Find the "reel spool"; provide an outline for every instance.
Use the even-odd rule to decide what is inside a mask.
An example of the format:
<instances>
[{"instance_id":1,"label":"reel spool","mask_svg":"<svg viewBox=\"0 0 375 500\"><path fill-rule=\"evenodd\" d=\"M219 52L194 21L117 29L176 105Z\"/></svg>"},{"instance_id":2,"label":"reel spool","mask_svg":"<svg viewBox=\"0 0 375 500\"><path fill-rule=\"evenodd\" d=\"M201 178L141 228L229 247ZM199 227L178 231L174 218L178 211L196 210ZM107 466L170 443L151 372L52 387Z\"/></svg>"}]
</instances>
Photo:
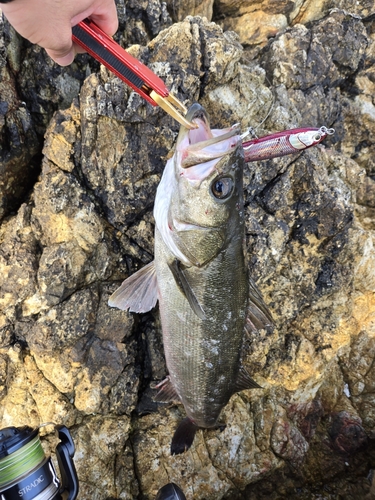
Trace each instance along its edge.
<instances>
[{"instance_id":1,"label":"reel spool","mask_svg":"<svg viewBox=\"0 0 375 500\"><path fill-rule=\"evenodd\" d=\"M78 494L78 480L73 460L75 450L73 441L67 428L62 425L54 426L61 441L56 448L56 454L60 471L61 481L58 477L50 457L46 457L39 438L39 429L33 429L27 426L19 427L10 427L0 430L0 500L46 500L75 500Z\"/></svg>"}]
</instances>

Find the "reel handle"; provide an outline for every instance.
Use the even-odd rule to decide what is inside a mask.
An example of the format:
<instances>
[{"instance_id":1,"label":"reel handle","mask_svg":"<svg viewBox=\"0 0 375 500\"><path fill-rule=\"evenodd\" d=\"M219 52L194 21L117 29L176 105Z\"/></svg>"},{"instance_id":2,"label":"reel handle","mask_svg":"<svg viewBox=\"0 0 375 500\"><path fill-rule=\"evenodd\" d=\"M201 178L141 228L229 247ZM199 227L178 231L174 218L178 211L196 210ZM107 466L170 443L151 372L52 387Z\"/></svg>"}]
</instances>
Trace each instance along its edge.
<instances>
[{"instance_id":1,"label":"reel handle","mask_svg":"<svg viewBox=\"0 0 375 500\"><path fill-rule=\"evenodd\" d=\"M75 448L72 438L67 428L63 425L56 425L55 428L58 436L61 442L56 446L56 455L59 467L61 478L61 485L60 494L64 500L73 500L77 498L79 490L79 486L78 479L73 459Z\"/></svg>"}]
</instances>

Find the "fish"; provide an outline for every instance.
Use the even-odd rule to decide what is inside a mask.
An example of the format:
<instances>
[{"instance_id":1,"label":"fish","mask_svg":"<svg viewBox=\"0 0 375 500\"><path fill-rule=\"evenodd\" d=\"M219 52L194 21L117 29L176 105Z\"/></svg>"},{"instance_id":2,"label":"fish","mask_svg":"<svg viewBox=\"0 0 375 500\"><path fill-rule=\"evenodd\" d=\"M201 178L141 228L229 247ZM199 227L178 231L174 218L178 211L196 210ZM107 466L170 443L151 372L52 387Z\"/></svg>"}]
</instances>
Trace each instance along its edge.
<instances>
[{"instance_id":1,"label":"fish","mask_svg":"<svg viewBox=\"0 0 375 500\"><path fill-rule=\"evenodd\" d=\"M249 273L245 243L245 223L243 193L243 172L245 163L239 124L225 129L211 129L208 114L198 102L189 108L186 118L198 126L193 131L181 126L173 156L167 162L156 193L154 207L155 233L154 260L125 280L109 299L110 306L139 313L147 312L159 302L165 358L169 375L157 387L156 401L182 403L187 415L177 428L171 441L171 455L180 454L189 449L199 428L222 428L226 426L220 419L221 412L233 394L242 390L260 388L243 366L242 353L245 336L260 329L272 327L273 321L271 314Z\"/></svg>"},{"instance_id":2,"label":"fish","mask_svg":"<svg viewBox=\"0 0 375 500\"><path fill-rule=\"evenodd\" d=\"M168 483L168 484L162 487L158 492L156 498L155 496L155 500L186 500L186 497L181 489L174 483Z\"/></svg>"}]
</instances>

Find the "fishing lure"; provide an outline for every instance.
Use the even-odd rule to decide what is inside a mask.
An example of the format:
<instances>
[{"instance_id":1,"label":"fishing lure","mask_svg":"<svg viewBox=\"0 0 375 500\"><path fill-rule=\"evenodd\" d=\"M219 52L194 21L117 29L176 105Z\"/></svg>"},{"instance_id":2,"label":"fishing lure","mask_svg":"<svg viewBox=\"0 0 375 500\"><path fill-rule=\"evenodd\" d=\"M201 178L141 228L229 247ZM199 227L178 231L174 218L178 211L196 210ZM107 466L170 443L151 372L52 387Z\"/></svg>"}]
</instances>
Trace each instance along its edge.
<instances>
[{"instance_id":1,"label":"fishing lure","mask_svg":"<svg viewBox=\"0 0 375 500\"><path fill-rule=\"evenodd\" d=\"M242 143L245 155L245 161L248 162L270 159L296 153L316 145L323 141L327 136L335 133L334 129L323 126L319 128L298 128L284 131L272 134L259 138L258 137ZM247 131L242 137L243 138L250 133Z\"/></svg>"}]
</instances>

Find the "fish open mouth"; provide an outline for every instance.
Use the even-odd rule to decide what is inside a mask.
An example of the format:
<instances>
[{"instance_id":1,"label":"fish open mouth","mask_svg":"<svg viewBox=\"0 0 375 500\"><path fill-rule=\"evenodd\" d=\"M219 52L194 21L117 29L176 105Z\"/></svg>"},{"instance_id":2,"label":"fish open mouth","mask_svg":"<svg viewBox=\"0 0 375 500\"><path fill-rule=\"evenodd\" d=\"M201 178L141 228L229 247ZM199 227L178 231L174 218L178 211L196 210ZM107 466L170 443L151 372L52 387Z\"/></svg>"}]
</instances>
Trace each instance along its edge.
<instances>
[{"instance_id":1,"label":"fish open mouth","mask_svg":"<svg viewBox=\"0 0 375 500\"><path fill-rule=\"evenodd\" d=\"M193 122L197 125L196 129L189 130L182 127L177 142L177 150L180 154L179 163L181 168L186 169L196 165L218 159L232 152L241 139L240 136L240 125L236 124L229 128L221 130L217 129L211 130L207 114L202 106L195 102L190 108L186 116L188 120Z\"/></svg>"}]
</instances>

